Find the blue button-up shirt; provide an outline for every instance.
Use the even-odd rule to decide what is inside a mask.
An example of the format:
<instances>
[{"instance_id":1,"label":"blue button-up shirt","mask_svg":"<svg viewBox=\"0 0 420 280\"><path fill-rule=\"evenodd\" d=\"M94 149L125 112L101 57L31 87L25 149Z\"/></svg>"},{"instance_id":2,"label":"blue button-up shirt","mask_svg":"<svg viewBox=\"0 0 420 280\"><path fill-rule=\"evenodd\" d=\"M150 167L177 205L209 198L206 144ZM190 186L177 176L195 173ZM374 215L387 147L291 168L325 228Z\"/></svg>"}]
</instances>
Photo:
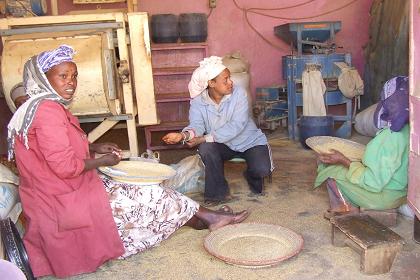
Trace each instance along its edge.
<instances>
[{"instance_id":1,"label":"blue button-up shirt","mask_svg":"<svg viewBox=\"0 0 420 280\"><path fill-rule=\"evenodd\" d=\"M208 90L191 100L190 105L189 118L190 124L183 130L193 130L196 136L205 136L207 141L212 141L225 144L234 151L243 152L250 148L259 145L267 145L267 139L263 132L256 126L249 113L248 97L245 90L240 87L234 87L232 93L224 97L218 105L209 97Z\"/></svg>"}]
</instances>

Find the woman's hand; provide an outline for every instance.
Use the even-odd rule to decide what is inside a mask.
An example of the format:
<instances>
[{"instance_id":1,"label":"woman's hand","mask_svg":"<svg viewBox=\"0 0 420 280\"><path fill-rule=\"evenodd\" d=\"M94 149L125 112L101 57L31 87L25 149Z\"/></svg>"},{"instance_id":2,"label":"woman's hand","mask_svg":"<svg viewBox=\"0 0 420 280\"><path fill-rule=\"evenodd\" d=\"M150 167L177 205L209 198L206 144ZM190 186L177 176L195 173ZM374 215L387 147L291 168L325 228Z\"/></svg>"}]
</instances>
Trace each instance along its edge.
<instances>
[{"instance_id":1,"label":"woman's hand","mask_svg":"<svg viewBox=\"0 0 420 280\"><path fill-rule=\"evenodd\" d=\"M331 165L335 164L339 164L344 166L348 168L350 167L351 161L345 156L340 152L332 149L331 152L332 153L320 153L318 157L319 161L320 161L325 164L331 164Z\"/></svg>"},{"instance_id":2,"label":"woman's hand","mask_svg":"<svg viewBox=\"0 0 420 280\"><path fill-rule=\"evenodd\" d=\"M115 154L111 153L112 154L107 154L103 156L100 158L101 164L100 166L111 166L115 165L119 163L121 159L121 157Z\"/></svg>"},{"instance_id":3,"label":"woman's hand","mask_svg":"<svg viewBox=\"0 0 420 280\"><path fill-rule=\"evenodd\" d=\"M115 165L119 163L121 159L121 155L114 153L116 152L112 152L104 155L98 158L86 159L84 161L85 165L84 167L84 171L92 170L101 166L111 166Z\"/></svg>"},{"instance_id":4,"label":"woman's hand","mask_svg":"<svg viewBox=\"0 0 420 280\"><path fill-rule=\"evenodd\" d=\"M112 143L93 143L89 145L89 148L92 153L93 152L100 154L110 154L112 153L116 155L121 155L122 151L116 144Z\"/></svg>"},{"instance_id":5,"label":"woman's hand","mask_svg":"<svg viewBox=\"0 0 420 280\"><path fill-rule=\"evenodd\" d=\"M200 137L195 137L190 140L187 143L186 141L186 145L190 148L194 147L200 144L205 142L206 141L204 137L205 136L198 136Z\"/></svg>"},{"instance_id":6,"label":"woman's hand","mask_svg":"<svg viewBox=\"0 0 420 280\"><path fill-rule=\"evenodd\" d=\"M172 132L167 134L161 139L167 144L176 144L182 141L183 139L183 135L180 133L174 132Z\"/></svg>"}]
</instances>

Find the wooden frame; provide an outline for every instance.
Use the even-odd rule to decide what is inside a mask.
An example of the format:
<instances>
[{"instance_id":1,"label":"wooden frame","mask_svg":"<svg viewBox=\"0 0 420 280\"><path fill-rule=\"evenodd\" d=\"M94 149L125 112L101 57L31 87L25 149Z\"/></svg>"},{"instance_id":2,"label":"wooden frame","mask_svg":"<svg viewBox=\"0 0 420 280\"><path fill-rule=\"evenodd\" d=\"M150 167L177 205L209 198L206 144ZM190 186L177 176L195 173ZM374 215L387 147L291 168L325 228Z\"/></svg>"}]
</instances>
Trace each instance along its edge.
<instances>
[{"instance_id":1,"label":"wooden frame","mask_svg":"<svg viewBox=\"0 0 420 280\"><path fill-rule=\"evenodd\" d=\"M57 37L72 34L80 35L89 31L88 30L60 31L60 26L84 23L106 23L113 22L120 23L116 29L116 45L118 48L118 52L120 64L125 66L128 72L126 81L122 82L122 90L123 108L117 112L130 116L124 118L126 123L129 142L130 156L139 156L136 125L137 107L134 101L134 96L136 96L137 103L141 109L137 119L139 125L149 125L158 123L156 112L156 105L154 97L153 80L151 69L151 60L147 13L108 13L106 14L89 14L58 16L50 16L26 18L9 18L0 20L0 31L27 28L34 28L46 26L57 25L57 32L42 32L41 28L39 33L22 34L6 36L2 36L3 44L12 38L22 40L31 40L35 38ZM120 120L110 117L103 120L101 124L89 133L88 137L91 142L95 141L107 131L116 125ZM130 27L130 34L128 34L128 24Z\"/></svg>"}]
</instances>

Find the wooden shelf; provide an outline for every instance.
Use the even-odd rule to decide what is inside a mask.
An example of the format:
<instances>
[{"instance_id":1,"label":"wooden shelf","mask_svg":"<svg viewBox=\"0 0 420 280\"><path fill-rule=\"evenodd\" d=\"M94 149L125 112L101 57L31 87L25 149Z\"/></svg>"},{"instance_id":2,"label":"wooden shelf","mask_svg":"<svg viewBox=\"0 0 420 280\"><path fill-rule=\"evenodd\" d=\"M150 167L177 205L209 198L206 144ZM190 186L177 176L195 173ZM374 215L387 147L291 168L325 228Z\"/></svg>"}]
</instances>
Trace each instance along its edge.
<instances>
[{"instance_id":1,"label":"wooden shelf","mask_svg":"<svg viewBox=\"0 0 420 280\"><path fill-rule=\"evenodd\" d=\"M153 68L153 74L157 76L168 75L183 75L192 74L196 67L195 66L193 67L173 67L157 68Z\"/></svg>"},{"instance_id":2,"label":"wooden shelf","mask_svg":"<svg viewBox=\"0 0 420 280\"><path fill-rule=\"evenodd\" d=\"M176 102L178 101L183 102L190 101L191 99L188 92L183 92L179 93L167 93L157 94L155 95L157 104L158 103L171 102Z\"/></svg>"},{"instance_id":3,"label":"wooden shelf","mask_svg":"<svg viewBox=\"0 0 420 280\"><path fill-rule=\"evenodd\" d=\"M181 148L182 145L165 145L160 141L156 141L160 143L152 143L152 134L157 135L163 132L178 131L188 125L188 116L190 97L188 90L188 83L194 70L198 67L200 61L207 56L207 43L166 43L164 44L152 44L151 48L152 52L152 64L154 81L155 97L159 119L163 122L159 124L145 127L146 144L147 148L152 150Z\"/></svg>"},{"instance_id":4,"label":"wooden shelf","mask_svg":"<svg viewBox=\"0 0 420 280\"><path fill-rule=\"evenodd\" d=\"M163 44L152 44L151 49L153 50L151 51L171 50L175 50L194 49L205 49L207 48L207 44L205 43L167 43Z\"/></svg>"}]
</instances>

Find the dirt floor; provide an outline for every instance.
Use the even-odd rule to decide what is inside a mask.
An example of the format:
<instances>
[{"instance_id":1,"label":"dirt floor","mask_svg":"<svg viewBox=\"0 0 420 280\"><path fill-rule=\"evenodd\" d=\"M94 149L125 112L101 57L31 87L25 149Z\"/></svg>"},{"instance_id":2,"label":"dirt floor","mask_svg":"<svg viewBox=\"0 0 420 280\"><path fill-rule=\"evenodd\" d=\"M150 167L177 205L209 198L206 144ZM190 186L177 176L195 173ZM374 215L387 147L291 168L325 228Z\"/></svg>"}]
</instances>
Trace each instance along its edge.
<instances>
[{"instance_id":1,"label":"dirt floor","mask_svg":"<svg viewBox=\"0 0 420 280\"><path fill-rule=\"evenodd\" d=\"M411 280L420 279L420 245L413 241L413 221L399 215L397 227L391 228L405 239L405 244L402 250L397 256L389 273L371 276L360 273L360 256L348 247L334 247L331 243L331 224L322 216L329 204L325 187L314 189L312 187L316 171L316 160L313 152L302 149L299 143L289 141L281 134L273 134L270 141L276 168L272 175L272 183L266 182L265 188L266 196L252 197L242 173L245 168L244 163L228 163L224 166L232 194L240 199L228 204L235 210L247 209L252 213L245 222L275 224L289 228L302 235L304 240L303 250L296 256L273 267L255 269L229 265L207 253L203 246L203 241L210 232L206 230L198 231L186 227L182 228L157 247L124 260L117 260L106 263L94 273L77 276L69 279L110 279L169 279L174 280L181 279L190 280L277 279L302 280L311 279L367 279L371 280L382 279L398 279ZM161 153L162 162L174 163L194 151L181 150ZM202 193L188 194L202 203ZM366 143L368 139L361 137L355 137L358 142ZM56 278L46 277L43 280Z\"/></svg>"}]
</instances>

